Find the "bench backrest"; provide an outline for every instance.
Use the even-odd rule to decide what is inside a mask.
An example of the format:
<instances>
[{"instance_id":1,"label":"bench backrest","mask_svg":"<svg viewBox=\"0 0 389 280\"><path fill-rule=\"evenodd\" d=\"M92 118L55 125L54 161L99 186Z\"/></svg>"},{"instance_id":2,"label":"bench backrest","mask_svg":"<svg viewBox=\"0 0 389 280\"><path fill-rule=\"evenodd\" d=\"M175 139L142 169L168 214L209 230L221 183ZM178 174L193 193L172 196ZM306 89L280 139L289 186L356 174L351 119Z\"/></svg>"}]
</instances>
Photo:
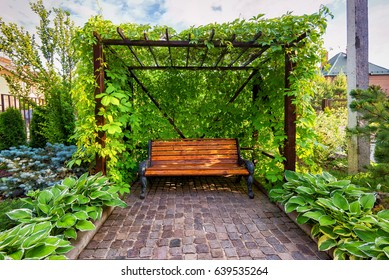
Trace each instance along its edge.
<instances>
[{"instance_id":1,"label":"bench backrest","mask_svg":"<svg viewBox=\"0 0 389 280\"><path fill-rule=\"evenodd\" d=\"M150 142L149 151L149 157L151 165L158 164L172 164L189 163L193 164L216 163L236 164L239 159L239 148L237 139L183 139L181 140L155 140Z\"/></svg>"}]
</instances>

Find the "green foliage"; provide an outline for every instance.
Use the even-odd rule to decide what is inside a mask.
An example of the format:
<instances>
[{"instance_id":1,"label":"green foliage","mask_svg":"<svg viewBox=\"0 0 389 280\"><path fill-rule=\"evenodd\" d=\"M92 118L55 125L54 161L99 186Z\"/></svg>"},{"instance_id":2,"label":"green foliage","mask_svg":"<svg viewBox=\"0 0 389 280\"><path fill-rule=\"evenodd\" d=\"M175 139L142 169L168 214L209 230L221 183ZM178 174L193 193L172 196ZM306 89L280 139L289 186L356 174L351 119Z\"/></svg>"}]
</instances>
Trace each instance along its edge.
<instances>
[{"instance_id":1,"label":"green foliage","mask_svg":"<svg viewBox=\"0 0 389 280\"><path fill-rule=\"evenodd\" d=\"M121 187L124 192L135 175L137 163L147 155L147 141L151 139L166 139L179 137L177 130L181 131L185 137L237 137L243 147L254 147L254 155L261 164L257 164L256 175L264 176L269 182L282 181L283 159L282 148L284 142L283 103L285 94L295 96L298 115L297 139L299 159L310 168L316 165L312 159L315 135L312 128L315 116L311 103L312 90L311 81L316 74L317 65L324 53L321 36L325 32L328 9L322 8L317 14L301 16L285 15L279 18L265 20L260 16L247 21L239 19L229 23L207 25L178 32L168 27L170 37L176 40L187 40L190 35L192 45L204 41L209 48L193 48L190 52L190 65L215 65L214 59L221 53L208 41L211 31L215 30L214 40L221 40L229 51L219 65L226 65L240 54L241 50L233 48L230 40L236 34L236 41L250 41L260 30L262 34L257 43L270 47L251 65L258 69L258 74L239 95L234 102L228 102L249 74L242 71L179 71L171 69L164 71L132 71L147 88L148 93L133 79L126 66L138 63L128 48L104 47L106 73L105 92L98 96L104 106L97 114L105 117L106 123L101 126L96 126L94 94L96 85L93 68L92 46L97 41L92 32L97 31L103 39L119 39L115 25L98 17L91 18L83 28L76 31L73 43L76 48L75 58L78 62L75 75L76 79L71 95L76 102L78 116L75 137L79 148L72 164L84 161L93 162L96 154L107 158L108 176ZM144 31L150 40L159 40L166 30L164 26L139 25L130 23L119 25L128 39L144 38ZM292 85L288 92L280 85L284 85L285 54L282 45L289 44L305 31L308 37L302 41L291 45L288 51L296 65L290 79ZM181 48L171 48L173 65L186 66L187 51ZM137 57L145 65L154 65L154 57L144 48L136 48ZM162 50L155 52L156 60L166 65L170 62L169 52ZM242 65L254 54L251 50L236 61L234 65ZM104 148L95 139L99 131L107 134ZM261 87L257 97L253 97L252 89L255 85ZM261 150L273 154L273 158L263 158ZM207 51L207 59L201 61Z\"/></svg>"},{"instance_id":2,"label":"green foliage","mask_svg":"<svg viewBox=\"0 0 389 280\"><path fill-rule=\"evenodd\" d=\"M29 146L33 147L34 148L45 148L47 141L48 143L48 139L44 132L46 127L47 127L47 109L43 106L38 106L34 108L32 115L32 119L30 125L30 137Z\"/></svg>"},{"instance_id":3,"label":"green foliage","mask_svg":"<svg viewBox=\"0 0 389 280\"><path fill-rule=\"evenodd\" d=\"M368 170L371 172L371 176L366 177L370 177L375 181L382 185L383 189L389 190L389 156L388 152L389 146L389 99L386 93L379 86L372 86L365 90L353 90L350 94L354 99L350 106L351 109L361 114L361 122L363 122L367 125L357 127L357 129L352 133L358 133L370 136L375 136L376 142L374 156L376 163L371 165ZM366 181L371 183L371 180Z\"/></svg>"},{"instance_id":4,"label":"green foliage","mask_svg":"<svg viewBox=\"0 0 389 280\"><path fill-rule=\"evenodd\" d=\"M26 140L25 125L22 116L19 110L10 107L4 112L0 114L0 150L7 149L11 147L15 147L26 144Z\"/></svg>"},{"instance_id":5,"label":"green foliage","mask_svg":"<svg viewBox=\"0 0 389 280\"><path fill-rule=\"evenodd\" d=\"M340 74L332 79L326 78L322 75L318 75L315 77L313 86L315 91L315 94L312 103L314 108L319 111L322 107L322 99L347 99L347 82L346 77L342 72Z\"/></svg>"},{"instance_id":6,"label":"green foliage","mask_svg":"<svg viewBox=\"0 0 389 280\"><path fill-rule=\"evenodd\" d=\"M327 170L333 169L338 167L334 163L338 159L344 158L346 156L347 144L346 132L347 122L347 108L329 109L328 108L324 111L320 111L317 116L314 129L317 136L317 142L314 148L314 159L317 164L318 165Z\"/></svg>"},{"instance_id":7,"label":"green foliage","mask_svg":"<svg viewBox=\"0 0 389 280\"><path fill-rule=\"evenodd\" d=\"M301 224L309 223L313 225L311 235L318 238L318 249L324 251L334 248L334 259L389 259L387 248L389 244L389 210L382 210L377 213L373 210L376 200L375 193L370 193L368 189L351 184L349 180L338 180L330 174L325 172L321 175L301 174L286 170L285 175L287 182L280 188L270 190L270 197L284 205L286 212L296 211L298 213L297 222Z\"/></svg>"},{"instance_id":8,"label":"green foliage","mask_svg":"<svg viewBox=\"0 0 389 280\"><path fill-rule=\"evenodd\" d=\"M0 204L0 232L11 228L17 224L16 222L10 219L9 218L6 214L8 212L14 209L16 209L24 207L24 202L23 202L18 199L5 199L7 200L2 200Z\"/></svg>"},{"instance_id":9,"label":"green foliage","mask_svg":"<svg viewBox=\"0 0 389 280\"><path fill-rule=\"evenodd\" d=\"M7 216L20 224L4 232L0 232L0 259L52 259L65 258L63 255L73 248L68 240L77 238L77 231L84 231L93 230L95 227L92 221L102 218L101 217L104 206L114 206L125 207L126 205L118 196L108 179L100 174L90 176L86 173L79 178L69 177L53 187L40 191L30 192L29 197L21 200L29 207L16 209L8 212Z\"/></svg>"},{"instance_id":10,"label":"green foliage","mask_svg":"<svg viewBox=\"0 0 389 280\"><path fill-rule=\"evenodd\" d=\"M12 95L20 97L28 101L28 97L32 88L35 89L38 94L43 95L48 109L46 117L45 135L49 142L71 144L70 138L74 131L74 110L70 96L70 92L72 81L72 72L75 64L73 57L74 50L71 45L70 42L74 32L74 25L70 18L70 14L60 9L54 8L47 10L43 4L43 0L39 0L34 3L30 3L31 10L40 18L40 25L36 27L36 34L31 34L22 27L12 23L6 23L0 19L0 48L5 55L11 59L14 67L6 69L11 74L5 76L9 88ZM34 106L37 104L30 104Z\"/></svg>"}]
</instances>

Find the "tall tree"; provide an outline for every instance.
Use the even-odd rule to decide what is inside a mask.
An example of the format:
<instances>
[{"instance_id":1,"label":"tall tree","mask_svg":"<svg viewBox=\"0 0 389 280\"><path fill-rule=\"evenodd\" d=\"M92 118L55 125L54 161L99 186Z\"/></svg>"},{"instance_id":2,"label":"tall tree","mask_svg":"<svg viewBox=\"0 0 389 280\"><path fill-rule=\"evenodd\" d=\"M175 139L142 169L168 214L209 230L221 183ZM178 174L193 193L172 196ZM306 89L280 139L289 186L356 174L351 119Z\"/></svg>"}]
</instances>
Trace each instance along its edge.
<instances>
[{"instance_id":1,"label":"tall tree","mask_svg":"<svg viewBox=\"0 0 389 280\"><path fill-rule=\"evenodd\" d=\"M74 24L70 18L70 13L61 9L55 8L47 10L41 0L34 3L30 3L31 10L39 16L40 22L36 29L35 35L27 31L26 32L25 28L14 23L5 23L0 16L0 51L13 61L13 65L7 69L11 74L6 76L7 81L12 95L24 98L28 96L31 88L35 88L45 98L48 111L47 119L47 137L50 142L54 142L69 143L69 139L73 132L74 128L74 112L70 96L70 92L72 81L71 73L75 64L73 57L74 51L71 44L71 39L74 32Z\"/></svg>"}]
</instances>

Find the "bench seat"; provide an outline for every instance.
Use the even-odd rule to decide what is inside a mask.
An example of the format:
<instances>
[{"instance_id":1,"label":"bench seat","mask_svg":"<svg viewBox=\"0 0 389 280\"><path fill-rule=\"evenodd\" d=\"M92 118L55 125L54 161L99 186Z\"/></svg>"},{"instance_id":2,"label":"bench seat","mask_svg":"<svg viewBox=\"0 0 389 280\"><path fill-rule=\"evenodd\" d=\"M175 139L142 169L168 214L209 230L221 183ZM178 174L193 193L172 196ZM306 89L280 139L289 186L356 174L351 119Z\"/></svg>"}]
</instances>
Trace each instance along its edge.
<instances>
[{"instance_id":1,"label":"bench seat","mask_svg":"<svg viewBox=\"0 0 389 280\"><path fill-rule=\"evenodd\" d=\"M147 186L147 177L172 176L247 176L249 197L253 199L253 195L251 187L253 179L253 172L254 166L251 162L240 157L239 145L237 139L180 139L178 140L161 140L149 141L149 155L148 159L140 164L140 172L142 187L141 199L145 197L145 193Z\"/></svg>"}]
</instances>

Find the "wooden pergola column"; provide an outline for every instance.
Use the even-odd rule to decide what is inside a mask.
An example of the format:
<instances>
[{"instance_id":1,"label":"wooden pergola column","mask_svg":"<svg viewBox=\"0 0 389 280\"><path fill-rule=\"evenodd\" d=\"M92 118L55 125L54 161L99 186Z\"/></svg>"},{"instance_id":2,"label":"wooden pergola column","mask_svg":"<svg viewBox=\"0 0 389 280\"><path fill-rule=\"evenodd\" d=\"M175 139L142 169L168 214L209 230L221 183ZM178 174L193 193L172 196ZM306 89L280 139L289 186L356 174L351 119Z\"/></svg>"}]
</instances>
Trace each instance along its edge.
<instances>
[{"instance_id":1,"label":"wooden pergola column","mask_svg":"<svg viewBox=\"0 0 389 280\"><path fill-rule=\"evenodd\" d=\"M285 114L284 117L284 132L287 137L284 142L284 154L285 158L284 165L284 170L288 170L295 171L296 167L296 107L294 103L295 99L295 95L289 95L288 93L291 87L291 83L289 78L292 71L295 65L291 60L290 55L286 50L285 55L285 86L284 109Z\"/></svg>"},{"instance_id":2,"label":"wooden pergola column","mask_svg":"<svg viewBox=\"0 0 389 280\"><path fill-rule=\"evenodd\" d=\"M94 35L97 39L97 43L93 45L93 53L94 73L95 79L97 84L95 90L94 94L95 98L95 118L97 127L100 128L105 124L105 117L98 114L100 110L103 106L101 103L101 98L96 98L96 95L103 93L105 89L104 86L104 77L105 79L104 65L103 46L101 42L101 39L96 32ZM96 157L96 163L95 172L101 172L106 176L106 158L101 156L97 152ZM96 140L104 149L105 143L106 136L104 131L99 130Z\"/></svg>"}]
</instances>

